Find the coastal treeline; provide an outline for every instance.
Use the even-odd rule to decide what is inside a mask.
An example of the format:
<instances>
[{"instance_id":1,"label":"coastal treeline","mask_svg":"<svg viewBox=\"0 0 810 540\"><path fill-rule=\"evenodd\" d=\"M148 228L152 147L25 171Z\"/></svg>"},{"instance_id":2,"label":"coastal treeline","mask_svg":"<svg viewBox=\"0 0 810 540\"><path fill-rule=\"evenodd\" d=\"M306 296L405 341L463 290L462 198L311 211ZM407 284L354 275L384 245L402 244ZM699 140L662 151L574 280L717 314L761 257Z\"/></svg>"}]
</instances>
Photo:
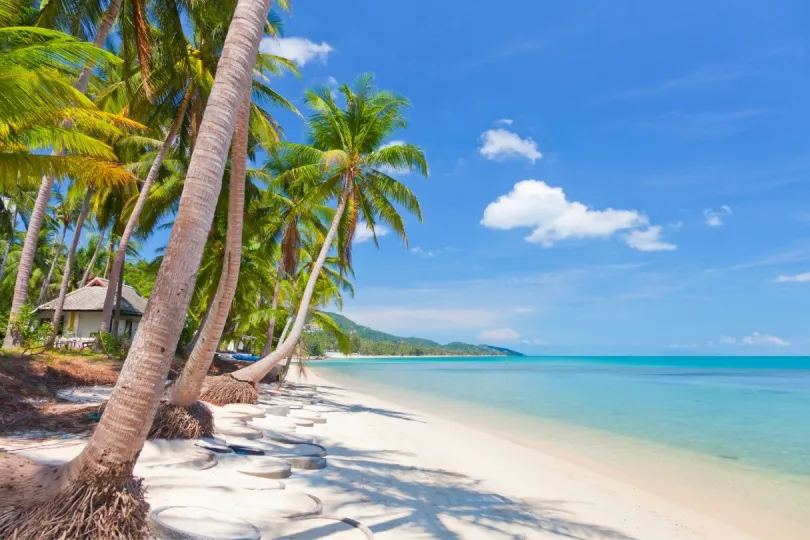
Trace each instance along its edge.
<instances>
[{"instance_id":1,"label":"coastal treeline","mask_svg":"<svg viewBox=\"0 0 810 540\"><path fill-rule=\"evenodd\" d=\"M429 173L421 147L399 141L407 124L408 99L391 91L377 88L372 75L364 73L351 82L308 89L303 96L283 96L274 89L278 77L299 74L292 60L260 51L261 40L280 37L283 25L268 0L177 2L170 0L88 0L39 2L10 0L0 2L0 327L5 355L56 347L71 335L63 317L66 296L97 278L107 281L96 346L115 349L125 358L116 387L87 446L74 460L61 466L45 466L13 453L0 453L0 538L144 538L148 533L143 489L131 474L146 437L192 438L212 434L211 412L199 400L219 404L257 401L256 383L294 351L306 326L314 325L345 351L353 342L324 310L353 293L352 244L358 227L370 232L375 243L377 226L383 225L407 246L404 213L422 219L418 198L396 177L405 172ZM208 377L209 367L221 342L247 339L261 348L261 360L228 375ZM150 298L135 336L120 331L121 293L125 281ZM305 139L288 142L277 118L279 110L305 124ZM142 244L163 237L170 232L157 257L142 253ZM36 307L46 302L54 306L44 322ZM167 388L171 363L182 365ZM287 1L278 1L274 9L288 10Z\"/></svg>"}]
</instances>

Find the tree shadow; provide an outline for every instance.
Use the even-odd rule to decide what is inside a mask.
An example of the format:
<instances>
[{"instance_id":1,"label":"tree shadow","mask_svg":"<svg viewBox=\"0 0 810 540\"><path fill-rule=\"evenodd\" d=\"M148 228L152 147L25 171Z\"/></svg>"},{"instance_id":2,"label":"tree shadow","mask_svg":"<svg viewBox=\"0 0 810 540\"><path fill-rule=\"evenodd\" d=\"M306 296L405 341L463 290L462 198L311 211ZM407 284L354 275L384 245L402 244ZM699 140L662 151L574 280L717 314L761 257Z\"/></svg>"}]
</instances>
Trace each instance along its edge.
<instances>
[{"instance_id":1,"label":"tree shadow","mask_svg":"<svg viewBox=\"0 0 810 540\"><path fill-rule=\"evenodd\" d=\"M329 446L329 466L315 475L301 475L301 481L312 487L331 488L350 494L351 500L335 506L333 511L357 513L364 508L385 508L384 514L378 515L374 525L367 523L373 532L394 531L400 528L443 539L460 539L459 527L475 527L488 538L524 539L528 534L541 532L558 537L582 540L633 540L633 538L618 530L579 520L571 509L578 501L512 499L490 491L481 482L466 475L446 470L405 465L403 459L407 454L391 451L366 451L333 444Z\"/></svg>"}]
</instances>

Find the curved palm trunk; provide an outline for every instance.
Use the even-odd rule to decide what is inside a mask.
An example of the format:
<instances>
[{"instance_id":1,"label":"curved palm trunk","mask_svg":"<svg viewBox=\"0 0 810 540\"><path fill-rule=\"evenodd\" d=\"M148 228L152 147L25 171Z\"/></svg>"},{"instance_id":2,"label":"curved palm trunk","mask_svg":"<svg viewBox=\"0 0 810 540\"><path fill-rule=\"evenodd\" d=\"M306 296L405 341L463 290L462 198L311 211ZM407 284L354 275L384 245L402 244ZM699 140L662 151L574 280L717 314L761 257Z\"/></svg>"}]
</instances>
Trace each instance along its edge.
<instances>
[{"instance_id":1,"label":"curved palm trunk","mask_svg":"<svg viewBox=\"0 0 810 540\"><path fill-rule=\"evenodd\" d=\"M54 271L60 257L62 248L64 247L64 242L68 226L66 223L62 228L60 239L55 248L53 258L48 273L44 279L40 289L37 305L40 305L46 301L48 288L53 277Z\"/></svg>"},{"instance_id":2,"label":"curved palm trunk","mask_svg":"<svg viewBox=\"0 0 810 540\"><path fill-rule=\"evenodd\" d=\"M337 231L340 220L346 208L351 180L347 177L330 227L308 280L289 337L280 343L274 352L249 366L231 373L231 376L239 380L254 383L259 381L276 365L290 353L301 336L316 283Z\"/></svg>"},{"instance_id":3,"label":"curved palm trunk","mask_svg":"<svg viewBox=\"0 0 810 540\"><path fill-rule=\"evenodd\" d=\"M242 102L234 133L231 154L231 171L225 257L222 274L214 297L211 302L209 315L205 319L197 341L187 362L177 381L171 388L167 401L174 405L187 406L197 400L223 332L237 286L241 259L242 230L244 209L246 167L248 144L248 133L251 98L249 79Z\"/></svg>"},{"instance_id":4,"label":"curved palm trunk","mask_svg":"<svg viewBox=\"0 0 810 540\"><path fill-rule=\"evenodd\" d=\"M16 317L21 307L25 304L28 286L37 247L38 238L43 224L48 202L50 197L54 180L53 176L48 175L43 177L28 225L17 273L15 285L9 317L9 323L3 344L4 349L22 345L21 337L14 327Z\"/></svg>"},{"instance_id":5,"label":"curved palm trunk","mask_svg":"<svg viewBox=\"0 0 810 540\"><path fill-rule=\"evenodd\" d=\"M212 298L207 305L202 319L199 326L193 335L192 338L186 346L185 351L187 356L189 356L196 346L197 343L211 313L214 303ZM222 281L223 275L220 275L220 280L218 284L217 292L219 289L219 285Z\"/></svg>"},{"instance_id":6,"label":"curved palm trunk","mask_svg":"<svg viewBox=\"0 0 810 540\"><path fill-rule=\"evenodd\" d=\"M188 87L186 91L179 110L165 139L152 165L144 182L135 205L130 215L120 240L109 278L110 283L117 283L123 270L124 260L128 243L143 210L151 188L158 174L164 160L174 142L181 125L192 94L192 88ZM100 330L102 332L109 332L112 316L115 293L114 287L108 287L103 308Z\"/></svg>"},{"instance_id":7,"label":"curved palm trunk","mask_svg":"<svg viewBox=\"0 0 810 540\"><path fill-rule=\"evenodd\" d=\"M21 337L13 329L16 317L25 301L39 235L55 178L53 175L46 175L42 180L26 234L15 286L9 318L9 326L4 339L3 347L8 348L21 345ZM112 0L106 10L93 42L95 46L102 47L107 38L120 11L122 0ZM89 85L91 73L95 65L88 65L83 68L74 87L82 93L86 92Z\"/></svg>"},{"instance_id":8,"label":"curved palm trunk","mask_svg":"<svg viewBox=\"0 0 810 540\"><path fill-rule=\"evenodd\" d=\"M106 232L106 229L102 231L90 261L86 268L81 281L78 288L83 288L87 283L91 275L101 249L102 244L103 244Z\"/></svg>"},{"instance_id":9,"label":"curved palm trunk","mask_svg":"<svg viewBox=\"0 0 810 540\"><path fill-rule=\"evenodd\" d=\"M78 244L80 240L83 225L89 210L89 204L93 194L92 190L88 190L83 201L80 213L77 219L74 233L64 267L61 285L56 307L52 319L52 333L47 342L45 347L52 348L57 336L61 328L61 322L65 300L67 293L70 281L72 267Z\"/></svg>"},{"instance_id":10,"label":"curved palm trunk","mask_svg":"<svg viewBox=\"0 0 810 540\"><path fill-rule=\"evenodd\" d=\"M103 274L105 279L109 279L109 273L113 258L115 242L114 231L111 227L110 234L109 243L107 249L105 265L104 273Z\"/></svg>"},{"instance_id":11,"label":"curved palm trunk","mask_svg":"<svg viewBox=\"0 0 810 540\"><path fill-rule=\"evenodd\" d=\"M12 223L11 232L5 246L3 258L0 264L0 284L2 281L2 279L5 273L5 269L7 265L8 258L10 251L10 249L14 239L14 231L16 227L17 216L17 212L16 207L13 216Z\"/></svg>"},{"instance_id":12,"label":"curved palm trunk","mask_svg":"<svg viewBox=\"0 0 810 540\"><path fill-rule=\"evenodd\" d=\"M272 344L274 336L275 324L276 321L275 312L278 307L279 294L280 294L281 279L280 272L277 272L277 276L272 299L271 308L273 314L270 320L267 332L266 341L261 354L262 357L269 355L272 350Z\"/></svg>"},{"instance_id":13,"label":"curved palm trunk","mask_svg":"<svg viewBox=\"0 0 810 540\"><path fill-rule=\"evenodd\" d=\"M117 337L119 336L119 326L121 315L121 307L123 291L124 277L124 267L119 277L116 288L115 305L115 310L111 330L112 334ZM108 290L111 284L112 283L108 283Z\"/></svg>"}]
</instances>

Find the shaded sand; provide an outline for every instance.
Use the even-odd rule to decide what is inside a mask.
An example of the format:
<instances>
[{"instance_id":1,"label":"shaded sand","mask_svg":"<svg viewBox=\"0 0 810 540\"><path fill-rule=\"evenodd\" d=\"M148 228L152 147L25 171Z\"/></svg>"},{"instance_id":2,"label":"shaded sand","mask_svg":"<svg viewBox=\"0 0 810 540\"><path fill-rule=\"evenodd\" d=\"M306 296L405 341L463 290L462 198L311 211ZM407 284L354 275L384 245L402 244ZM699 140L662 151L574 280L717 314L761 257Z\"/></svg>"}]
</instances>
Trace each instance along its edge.
<instances>
[{"instance_id":1,"label":"shaded sand","mask_svg":"<svg viewBox=\"0 0 810 540\"><path fill-rule=\"evenodd\" d=\"M800 540L801 529L764 526L771 533L763 535L716 518L711 507L691 507L651 493L628 481L620 481L603 471L459 423L423 413L331 382L311 368L306 383L317 383L328 423L317 427L318 438L329 450L329 467L316 475L288 479L287 486L311 493L324 501L324 514L350 515L368 525L378 539L462 538L467 539L560 538L619 540L637 539L664 540L708 539L741 540ZM299 428L297 434L304 435L308 428Z\"/></svg>"}]
</instances>

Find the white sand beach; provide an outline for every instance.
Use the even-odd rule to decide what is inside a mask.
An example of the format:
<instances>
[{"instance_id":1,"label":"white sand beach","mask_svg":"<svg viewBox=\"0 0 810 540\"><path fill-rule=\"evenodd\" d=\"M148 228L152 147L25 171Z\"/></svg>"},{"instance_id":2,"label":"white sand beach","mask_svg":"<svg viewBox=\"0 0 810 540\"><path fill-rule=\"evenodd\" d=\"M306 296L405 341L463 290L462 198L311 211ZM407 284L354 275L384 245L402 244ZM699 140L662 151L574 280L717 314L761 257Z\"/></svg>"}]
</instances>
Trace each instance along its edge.
<instances>
[{"instance_id":1,"label":"white sand beach","mask_svg":"<svg viewBox=\"0 0 810 540\"><path fill-rule=\"evenodd\" d=\"M377 538L383 540L434 539L505 539L658 540L801 540L806 537L800 523L762 518L754 509L733 521L709 498L692 500L692 504L681 504L677 497L664 497L648 486L665 481L667 471L649 473L646 484L631 476L623 477L575 459L531 447L466 424L425 413L331 381L314 368L304 382L317 385L317 393L298 389L298 398L275 394L265 387L260 417L251 418L253 406L216 407L217 436L231 444L262 449L293 464L293 470L280 471L278 459L206 452L190 441L149 441L134 472L143 477L151 509L191 505L205 509L179 509L173 521L208 533L217 528L232 532L243 526L267 539L327 539ZM86 439L56 439L42 444L13 437L0 440L0 445L41 461L61 464L78 454ZM296 452L308 461L312 443L323 445L327 468L301 466L292 457ZM279 430L298 440L292 445L275 442L268 435ZM97 400L106 398L99 388L76 391ZM287 415L275 416L278 408L290 408ZM706 475L707 492L716 480ZM292 513L309 518L290 520Z\"/></svg>"},{"instance_id":2,"label":"white sand beach","mask_svg":"<svg viewBox=\"0 0 810 540\"><path fill-rule=\"evenodd\" d=\"M411 409L333 383L311 368L306 383L318 384L319 392L332 404L328 423L318 429L319 441L330 449L329 467L318 474L296 480L324 501L325 512L350 515L368 525L379 539L461 538L465 539L548 538L682 540L690 539L783 540L802 538L799 528L771 528L768 536L752 534L714 517L711 507L698 511L651 494L631 483L619 481L593 470L479 430Z\"/></svg>"}]
</instances>

